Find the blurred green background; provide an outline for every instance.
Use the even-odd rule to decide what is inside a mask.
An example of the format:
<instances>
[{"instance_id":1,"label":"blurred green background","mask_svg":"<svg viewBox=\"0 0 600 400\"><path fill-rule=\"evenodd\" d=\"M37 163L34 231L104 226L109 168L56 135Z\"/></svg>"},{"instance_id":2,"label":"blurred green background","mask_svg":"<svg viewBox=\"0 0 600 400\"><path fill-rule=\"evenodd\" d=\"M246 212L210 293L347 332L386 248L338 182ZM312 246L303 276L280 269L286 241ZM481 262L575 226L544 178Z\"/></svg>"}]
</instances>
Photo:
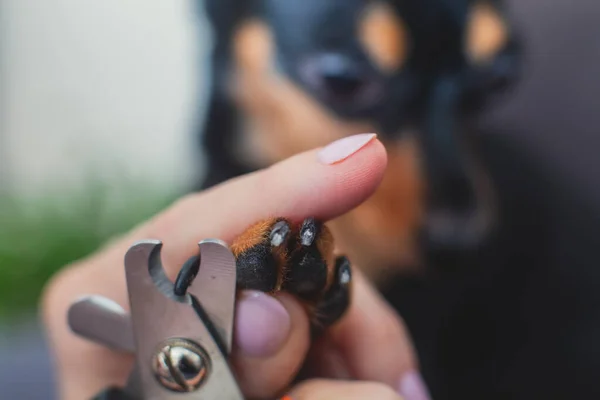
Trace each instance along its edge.
<instances>
[{"instance_id":1,"label":"blurred green background","mask_svg":"<svg viewBox=\"0 0 600 400\"><path fill-rule=\"evenodd\" d=\"M132 184L120 194L118 201L114 199L108 186L96 182L87 188L72 192L52 193L28 201L5 194L0 195L0 319L11 322L17 318L35 313L41 292L48 279L62 267L93 252L112 236L125 232L165 207L176 197L175 193L159 191L148 186Z\"/></svg>"}]
</instances>

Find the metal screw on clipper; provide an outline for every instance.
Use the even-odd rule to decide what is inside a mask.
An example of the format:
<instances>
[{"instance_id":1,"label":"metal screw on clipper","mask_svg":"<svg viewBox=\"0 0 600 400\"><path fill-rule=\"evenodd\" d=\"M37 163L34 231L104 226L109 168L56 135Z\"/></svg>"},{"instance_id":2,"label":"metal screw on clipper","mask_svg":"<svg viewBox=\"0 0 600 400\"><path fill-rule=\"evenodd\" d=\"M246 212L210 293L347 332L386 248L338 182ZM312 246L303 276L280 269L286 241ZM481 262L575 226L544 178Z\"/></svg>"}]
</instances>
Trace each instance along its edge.
<instances>
[{"instance_id":1,"label":"metal screw on clipper","mask_svg":"<svg viewBox=\"0 0 600 400\"><path fill-rule=\"evenodd\" d=\"M197 390L206 380L210 372L210 359L204 350L198 345L188 340L182 339L171 339L166 341L162 347L155 355L152 361L152 368L159 383L168 389L177 392L191 392Z\"/></svg>"}]
</instances>

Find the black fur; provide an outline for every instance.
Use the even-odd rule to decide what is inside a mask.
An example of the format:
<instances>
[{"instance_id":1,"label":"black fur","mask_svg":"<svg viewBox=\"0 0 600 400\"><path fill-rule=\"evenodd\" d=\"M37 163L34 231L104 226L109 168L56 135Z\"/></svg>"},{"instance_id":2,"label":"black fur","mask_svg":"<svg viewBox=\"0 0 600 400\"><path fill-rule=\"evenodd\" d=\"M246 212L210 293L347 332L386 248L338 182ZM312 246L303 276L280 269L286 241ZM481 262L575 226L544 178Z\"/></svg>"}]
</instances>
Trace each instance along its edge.
<instances>
[{"instance_id":1,"label":"black fur","mask_svg":"<svg viewBox=\"0 0 600 400\"><path fill-rule=\"evenodd\" d=\"M319 298L326 286L328 271L328 267L319 250L317 244L318 238L321 233L321 224L313 219L309 218L303 222L298 238L293 243L293 250L290 255L290 265L293 267L287 272L284 284L283 289L296 294L301 298L308 300Z\"/></svg>"},{"instance_id":2,"label":"black fur","mask_svg":"<svg viewBox=\"0 0 600 400\"><path fill-rule=\"evenodd\" d=\"M325 294L317 306L315 314L316 316L316 326L329 326L339 319L343 314L349 308L351 291L350 286L350 282L352 278L352 273L349 260L343 256L339 256L336 260L333 283L329 290Z\"/></svg>"},{"instance_id":3,"label":"black fur","mask_svg":"<svg viewBox=\"0 0 600 400\"><path fill-rule=\"evenodd\" d=\"M241 254L237 258L237 288L242 289L257 290L265 292L272 292L276 287L279 274L279 266L271 251L270 243L265 242L251 248Z\"/></svg>"}]
</instances>

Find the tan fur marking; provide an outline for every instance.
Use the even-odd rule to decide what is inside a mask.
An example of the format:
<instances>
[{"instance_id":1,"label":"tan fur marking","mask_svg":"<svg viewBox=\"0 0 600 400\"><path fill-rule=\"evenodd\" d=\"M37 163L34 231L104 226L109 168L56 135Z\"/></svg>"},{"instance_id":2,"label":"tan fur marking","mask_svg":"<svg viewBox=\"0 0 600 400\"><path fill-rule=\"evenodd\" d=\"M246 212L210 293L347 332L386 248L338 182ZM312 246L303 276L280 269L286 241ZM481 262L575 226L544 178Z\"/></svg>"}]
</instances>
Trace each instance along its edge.
<instances>
[{"instance_id":1,"label":"tan fur marking","mask_svg":"<svg viewBox=\"0 0 600 400\"><path fill-rule=\"evenodd\" d=\"M230 248L236 258L240 254L257 245L264 242L269 239L270 229L276 223L278 219L274 218L263 220L254 224L247 229L239 236L235 239Z\"/></svg>"},{"instance_id":2,"label":"tan fur marking","mask_svg":"<svg viewBox=\"0 0 600 400\"><path fill-rule=\"evenodd\" d=\"M408 31L403 22L392 7L385 3L381 2L377 2L368 7L360 25L360 38L365 49L370 55L372 59L379 67L383 71L390 72L398 69L402 66L406 59L409 51L409 40Z\"/></svg>"},{"instance_id":3,"label":"tan fur marking","mask_svg":"<svg viewBox=\"0 0 600 400\"><path fill-rule=\"evenodd\" d=\"M479 1L471 10L467 33L466 51L471 60L477 63L484 63L492 59L501 49L506 43L508 39L508 29L502 17L496 9L486 1Z\"/></svg>"},{"instance_id":4,"label":"tan fur marking","mask_svg":"<svg viewBox=\"0 0 600 400\"><path fill-rule=\"evenodd\" d=\"M266 25L260 21L256 20L246 21L238 30L237 34L234 38L234 50L236 54L236 61L238 65L238 69L260 74L268 69L271 58L271 39L270 34Z\"/></svg>"}]
</instances>

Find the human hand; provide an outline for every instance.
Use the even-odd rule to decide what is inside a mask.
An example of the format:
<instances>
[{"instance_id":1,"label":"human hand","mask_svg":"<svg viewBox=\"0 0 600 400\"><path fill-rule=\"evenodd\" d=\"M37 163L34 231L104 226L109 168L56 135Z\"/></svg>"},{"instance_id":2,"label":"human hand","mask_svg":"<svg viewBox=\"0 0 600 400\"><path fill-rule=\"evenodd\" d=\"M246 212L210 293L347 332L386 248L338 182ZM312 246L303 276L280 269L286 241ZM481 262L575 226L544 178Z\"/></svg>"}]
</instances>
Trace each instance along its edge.
<instances>
[{"instance_id":1,"label":"human hand","mask_svg":"<svg viewBox=\"0 0 600 400\"><path fill-rule=\"evenodd\" d=\"M230 243L253 222L275 215L299 222L310 216L326 221L350 211L373 193L381 180L386 166L386 148L373 136L359 135L337 142L325 148L302 153L263 170L234 179L203 192L186 196L162 212L88 257L72 264L57 274L47 286L42 303L44 321L55 362L60 399L69 400L89 399L106 387L124 385L133 363L132 356L115 352L74 335L67 326L67 311L71 303L83 295L97 294L114 300L127 311L128 302L125 279L122 269L123 256L134 241L151 238L163 241L161 256L168 276L173 280L179 267L196 252L198 241L210 237ZM349 399L392 399L423 400L428 398L417 373L418 365L410 340L401 320L358 270L354 269L351 305L342 319L328 329L315 344L310 341L309 319L300 303L288 293L280 292L273 296L258 292L248 292L237 304L231 362L246 398L273 398L288 390L290 383L304 364L314 379L299 384L288 391L294 400L330 398ZM338 380L351 378L354 382Z\"/></svg>"}]
</instances>

